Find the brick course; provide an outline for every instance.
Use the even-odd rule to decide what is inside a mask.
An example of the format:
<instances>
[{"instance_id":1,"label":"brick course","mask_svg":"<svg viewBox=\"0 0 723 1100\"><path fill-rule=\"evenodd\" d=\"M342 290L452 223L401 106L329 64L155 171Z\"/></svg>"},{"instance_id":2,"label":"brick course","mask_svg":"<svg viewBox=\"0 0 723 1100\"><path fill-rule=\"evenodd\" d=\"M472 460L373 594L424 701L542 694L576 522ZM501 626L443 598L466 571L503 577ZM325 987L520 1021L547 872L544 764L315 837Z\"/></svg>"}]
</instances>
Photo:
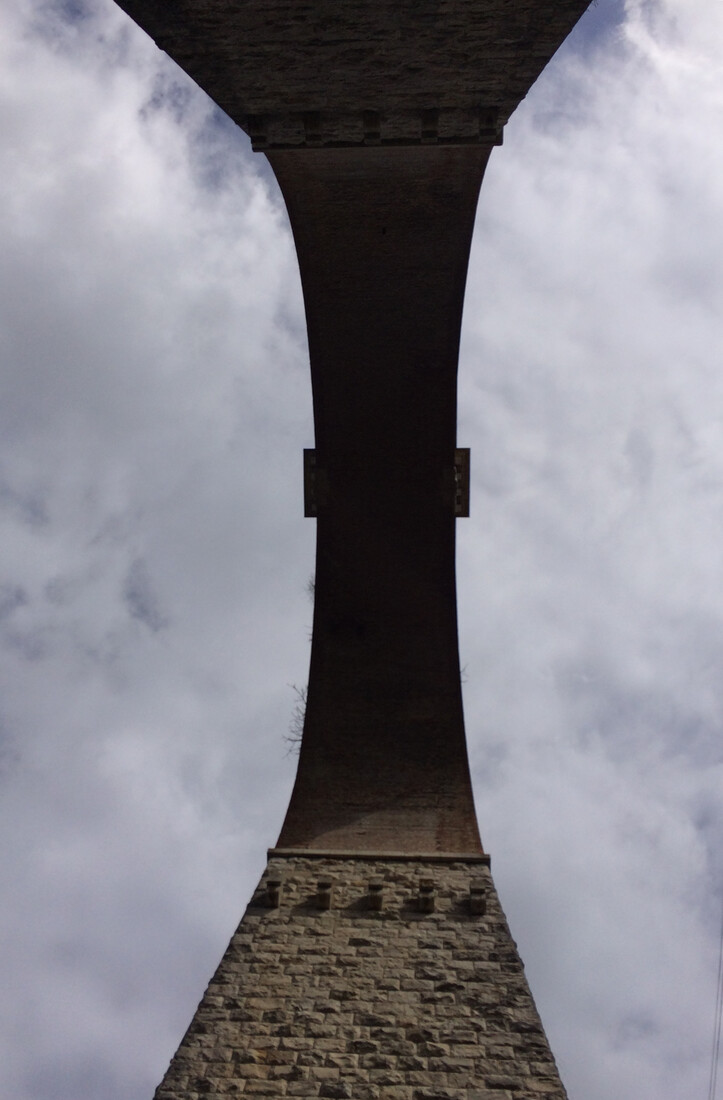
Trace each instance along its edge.
<instances>
[{"instance_id":1,"label":"brick course","mask_svg":"<svg viewBox=\"0 0 723 1100\"><path fill-rule=\"evenodd\" d=\"M564 1100L565 1095L490 877L477 830L465 745L458 655L454 556L457 357L468 253L481 174L505 122L585 8L588 0L354 0L176 0L118 1L267 153L289 209L304 289L314 399L316 462L326 488L319 503L314 628L306 717L296 785L278 844L296 853L275 853L161 1086L155 1100L220 1100L227 1097L314 1097L343 1100ZM408 858L343 856L348 850L389 853L392 848Z\"/></svg>"}]
</instances>

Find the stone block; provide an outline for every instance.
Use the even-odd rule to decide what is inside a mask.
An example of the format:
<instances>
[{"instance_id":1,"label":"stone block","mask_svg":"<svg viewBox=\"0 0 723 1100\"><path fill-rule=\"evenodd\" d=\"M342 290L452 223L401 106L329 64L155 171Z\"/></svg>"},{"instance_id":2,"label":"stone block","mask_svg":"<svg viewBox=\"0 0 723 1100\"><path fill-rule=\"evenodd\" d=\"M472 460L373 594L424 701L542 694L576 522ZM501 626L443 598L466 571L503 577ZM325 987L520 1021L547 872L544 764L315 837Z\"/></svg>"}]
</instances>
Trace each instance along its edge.
<instances>
[{"instance_id":1,"label":"stone block","mask_svg":"<svg viewBox=\"0 0 723 1100\"><path fill-rule=\"evenodd\" d=\"M480 870L457 859L453 863L400 860L272 858L268 874L284 882L278 906L248 910L156 1095L156 1100L210 1100L251 1096L375 1100L507 1100L537 1097L546 1100L566 1100L538 1017L490 879L486 883L485 958L480 958L479 922L453 900L467 895L469 879ZM371 875L384 883L384 926L371 928L372 915L347 900L365 896ZM435 912L422 915L408 904L425 876L435 880ZM314 898L319 881L333 881L334 906L325 911L299 909L299 899Z\"/></svg>"}]
</instances>

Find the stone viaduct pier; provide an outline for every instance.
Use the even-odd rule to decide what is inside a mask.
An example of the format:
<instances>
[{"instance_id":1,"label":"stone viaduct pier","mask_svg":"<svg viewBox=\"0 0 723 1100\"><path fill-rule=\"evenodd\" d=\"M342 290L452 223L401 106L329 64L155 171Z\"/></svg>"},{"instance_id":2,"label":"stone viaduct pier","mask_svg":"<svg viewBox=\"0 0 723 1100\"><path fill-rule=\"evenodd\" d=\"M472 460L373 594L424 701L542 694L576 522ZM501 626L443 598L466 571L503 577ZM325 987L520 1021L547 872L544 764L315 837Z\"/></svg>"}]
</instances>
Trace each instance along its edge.
<instances>
[{"instance_id":1,"label":"stone viaduct pier","mask_svg":"<svg viewBox=\"0 0 723 1100\"><path fill-rule=\"evenodd\" d=\"M283 827L264 876L156 1096L158 1100L198 1100L243 1096L352 1098L363 1100L563 1100L565 1094L493 886L475 818L465 742L458 656L454 553L456 516L465 514L469 490L468 455L456 442L456 374L466 272L480 182L492 148L501 143L504 124L585 8L588 0L121 0L120 5L245 131L271 164L285 199L298 255L306 310L315 420L315 449L305 454L305 509L318 521L315 606L307 708L296 783Z\"/></svg>"}]
</instances>

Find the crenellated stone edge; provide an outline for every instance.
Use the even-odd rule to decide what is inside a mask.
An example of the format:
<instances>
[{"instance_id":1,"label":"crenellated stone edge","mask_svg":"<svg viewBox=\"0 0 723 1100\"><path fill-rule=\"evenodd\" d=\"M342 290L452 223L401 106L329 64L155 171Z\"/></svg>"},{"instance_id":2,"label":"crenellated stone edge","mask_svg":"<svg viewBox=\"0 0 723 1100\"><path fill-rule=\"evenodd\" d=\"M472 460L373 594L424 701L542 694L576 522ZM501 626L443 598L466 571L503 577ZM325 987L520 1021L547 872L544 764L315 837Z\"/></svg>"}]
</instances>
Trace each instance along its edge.
<instances>
[{"instance_id":1,"label":"crenellated stone edge","mask_svg":"<svg viewBox=\"0 0 723 1100\"><path fill-rule=\"evenodd\" d=\"M156 1096L156 1100L238 1100L247 1098L333 1100L530 1100L567 1100L562 1084L484 857L387 855L375 860L367 851L352 859L336 852L324 857L295 850L288 855L272 855L249 905Z\"/></svg>"},{"instance_id":2,"label":"crenellated stone edge","mask_svg":"<svg viewBox=\"0 0 723 1100\"><path fill-rule=\"evenodd\" d=\"M365 861L370 862L383 862L458 863L480 864L489 867L491 863L491 856L486 853L425 853L357 851L326 849L278 848L268 848L267 853L268 859L279 858L285 859L298 858Z\"/></svg>"}]
</instances>

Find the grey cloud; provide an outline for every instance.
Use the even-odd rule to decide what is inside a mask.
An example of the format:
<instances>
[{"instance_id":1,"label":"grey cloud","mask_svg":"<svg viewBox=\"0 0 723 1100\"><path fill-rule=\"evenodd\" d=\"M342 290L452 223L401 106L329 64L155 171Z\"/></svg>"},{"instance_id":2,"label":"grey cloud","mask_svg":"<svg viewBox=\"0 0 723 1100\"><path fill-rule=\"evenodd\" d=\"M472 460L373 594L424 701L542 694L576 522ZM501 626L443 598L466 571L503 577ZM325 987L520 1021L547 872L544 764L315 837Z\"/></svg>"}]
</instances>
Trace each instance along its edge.
<instances>
[{"instance_id":1,"label":"grey cloud","mask_svg":"<svg viewBox=\"0 0 723 1100\"><path fill-rule=\"evenodd\" d=\"M183 123L187 115L194 93L192 86L185 80L180 80L169 72L165 70L156 74L154 79L151 93L147 101L140 109L140 116L143 120L154 111L165 111L176 125Z\"/></svg>"},{"instance_id":2,"label":"grey cloud","mask_svg":"<svg viewBox=\"0 0 723 1100\"><path fill-rule=\"evenodd\" d=\"M3 719L20 751L2 787L0 828L14 839L0 858L4 955L0 1000L0 1058L12 1100L42 1100L62 1089L75 1100L150 1096L244 907L279 825L294 772L283 745L293 703L286 684L306 681L314 529L301 515L300 454L313 440L303 312L293 248L277 188L247 142L194 88L178 94L182 75L108 2L78 6L31 3L4 10L2 138L9 165L0 182L0 266L14 297L3 318L0 544L11 641L0 661ZM459 583L467 722L482 829L506 908L574 1100L675 1100L702 1092L689 1052L706 1047L720 869L721 567L723 377L717 359L722 291L719 124L721 11L703 0L599 6L515 115L486 173L471 264L460 377L460 441L473 448L473 517L458 524Z\"/></svg>"},{"instance_id":3,"label":"grey cloud","mask_svg":"<svg viewBox=\"0 0 723 1100\"><path fill-rule=\"evenodd\" d=\"M25 605L28 601L28 597L26 591L19 585L0 584L0 622L7 618L17 609Z\"/></svg>"},{"instance_id":4,"label":"grey cloud","mask_svg":"<svg viewBox=\"0 0 723 1100\"><path fill-rule=\"evenodd\" d=\"M145 561L141 558L137 558L131 564L126 575L123 587L123 597L131 616L143 623L154 633L169 626L169 621L161 612L158 604L158 600L153 589Z\"/></svg>"},{"instance_id":5,"label":"grey cloud","mask_svg":"<svg viewBox=\"0 0 723 1100\"><path fill-rule=\"evenodd\" d=\"M129 1093L126 1075L112 1071L101 1056L86 1056L79 1058L68 1052L61 1058L53 1058L33 1067L25 1076L21 1086L23 1092L37 1100L75 1100L79 1097L101 1097L105 1100L127 1100ZM137 1083L142 1086L142 1081Z\"/></svg>"},{"instance_id":6,"label":"grey cloud","mask_svg":"<svg viewBox=\"0 0 723 1100\"><path fill-rule=\"evenodd\" d=\"M47 505L41 494L30 492L19 491L6 483L0 482L0 509L5 509L15 518L32 527L45 526L49 521Z\"/></svg>"}]
</instances>

